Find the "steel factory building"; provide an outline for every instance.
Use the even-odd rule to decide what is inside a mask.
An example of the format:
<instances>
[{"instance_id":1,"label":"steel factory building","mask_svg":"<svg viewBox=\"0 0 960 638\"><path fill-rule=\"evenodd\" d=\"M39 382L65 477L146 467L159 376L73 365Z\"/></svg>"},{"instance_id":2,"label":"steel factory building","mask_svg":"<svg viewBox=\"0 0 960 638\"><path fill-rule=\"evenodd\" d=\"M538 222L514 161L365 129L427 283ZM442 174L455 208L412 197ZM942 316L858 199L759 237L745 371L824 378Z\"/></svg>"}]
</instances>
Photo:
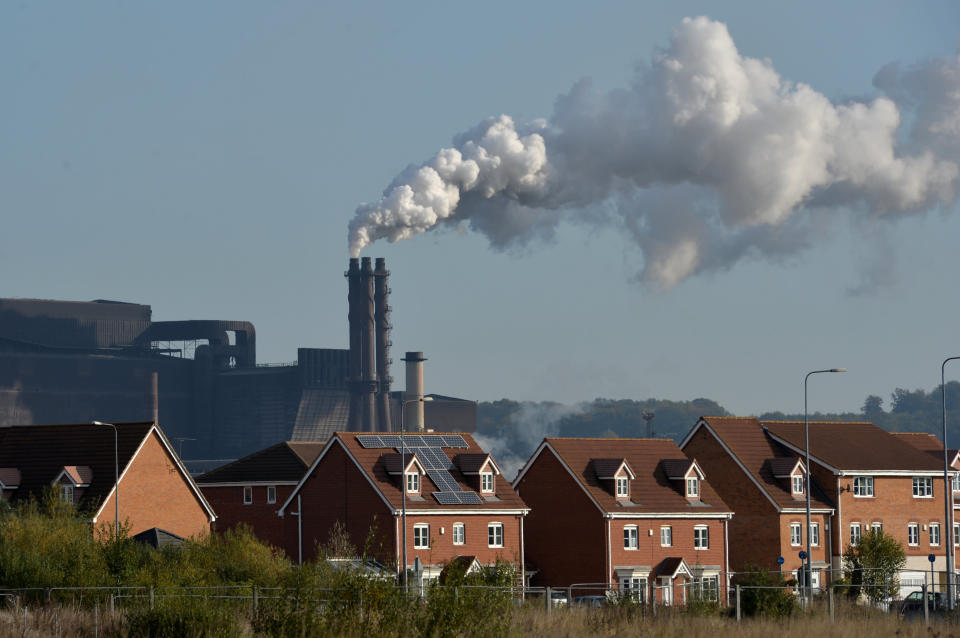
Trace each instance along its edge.
<instances>
[{"instance_id":1,"label":"steel factory building","mask_svg":"<svg viewBox=\"0 0 960 638\"><path fill-rule=\"evenodd\" d=\"M0 299L0 425L154 420L160 423L171 440L180 441L184 458L235 458L281 441L323 441L335 431L400 431L401 407L408 411L404 418L408 429L432 428L470 432L476 429L477 402L433 394L429 403L415 400L423 395L423 353L406 353L407 390L400 392L391 390L388 270L380 257L373 268L369 258L349 260L348 279L349 349L298 348L296 364L259 364L256 355L256 332L251 322L214 320L152 321L151 306L104 300L85 302L26 299Z\"/></svg>"}]
</instances>

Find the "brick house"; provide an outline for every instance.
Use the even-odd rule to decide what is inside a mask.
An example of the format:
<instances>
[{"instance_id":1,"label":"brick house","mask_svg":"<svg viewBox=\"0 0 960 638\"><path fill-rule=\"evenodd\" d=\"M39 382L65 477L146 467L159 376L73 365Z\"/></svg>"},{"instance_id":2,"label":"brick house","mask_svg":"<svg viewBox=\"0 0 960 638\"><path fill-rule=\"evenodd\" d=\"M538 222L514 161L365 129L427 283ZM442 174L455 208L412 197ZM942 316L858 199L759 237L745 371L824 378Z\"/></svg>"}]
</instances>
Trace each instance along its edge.
<instances>
[{"instance_id":1,"label":"brick house","mask_svg":"<svg viewBox=\"0 0 960 638\"><path fill-rule=\"evenodd\" d=\"M119 491L119 517L122 524L128 524L130 537L155 527L181 537L195 537L208 533L216 515L180 461L161 429L151 422L117 424L117 452L119 472L119 486L115 483L114 432L111 427L94 424L14 426L0 429L0 491L4 500L15 501L31 497L40 498L46 489L53 487L61 499L92 513L91 520L96 534L112 534L116 510L116 499Z\"/></svg>"},{"instance_id":2,"label":"brick house","mask_svg":"<svg viewBox=\"0 0 960 638\"><path fill-rule=\"evenodd\" d=\"M537 584L564 587L579 585L581 590L616 589L667 604L686 599L690 584L714 597L724 594L727 583L727 531L732 512L713 489L706 473L697 460L686 458L671 439L611 439L545 438L518 474L513 487L531 508L525 527L526 558L536 571Z\"/></svg>"},{"instance_id":3,"label":"brick house","mask_svg":"<svg viewBox=\"0 0 960 638\"><path fill-rule=\"evenodd\" d=\"M731 417L702 417L680 443L680 447L688 457L695 457L711 478L711 484L735 513L730 525L730 566L737 571L745 571L755 566L771 570L782 569L785 575L796 577L802 563L798 552L806 550L807 537L804 532L806 507L806 470L803 457L770 438L756 419ZM811 564L814 571L813 585L818 588L820 571L829 565L828 557L832 555L828 531L830 519L834 512L833 505L815 483L811 495ZM778 557L785 559L782 567L777 564Z\"/></svg>"},{"instance_id":4,"label":"brick house","mask_svg":"<svg viewBox=\"0 0 960 638\"><path fill-rule=\"evenodd\" d=\"M249 526L257 537L277 547L283 547L283 520L277 516L277 509L285 501L324 447L325 442L281 442L198 476L195 480L207 500L219 515L214 529L221 533L242 523Z\"/></svg>"},{"instance_id":5,"label":"brick house","mask_svg":"<svg viewBox=\"0 0 960 638\"><path fill-rule=\"evenodd\" d=\"M881 529L901 543L906 551L908 572L901 574L901 582L913 585L922 582L924 571L930 569L928 555L935 555L934 569L942 573L945 568L943 469L941 460L868 422L810 422L811 480L833 507L825 537L829 559L820 563L841 570L843 551L869 529ZM743 429L761 430L768 441L799 457L804 456L804 422L768 421L746 418L729 421L730 431L736 433ZM708 429L704 425L721 423L715 416L701 419L684 441L684 450L701 458L710 448L717 457L724 448L733 449L729 432L724 437L718 424ZM818 578L816 561L814 579Z\"/></svg>"},{"instance_id":6,"label":"brick house","mask_svg":"<svg viewBox=\"0 0 960 638\"><path fill-rule=\"evenodd\" d=\"M284 548L295 561L315 558L318 546L327 543L335 522L343 525L353 545L385 563L396 565L402 564L402 488L406 489L407 565L411 569L417 557L422 562L424 579L437 579L446 563L465 556L473 557L481 564L491 564L499 560L523 565L523 520L529 510L501 473L496 463L467 433L405 435L405 454L401 455L400 434L335 433L278 510L284 522Z\"/></svg>"}]
</instances>

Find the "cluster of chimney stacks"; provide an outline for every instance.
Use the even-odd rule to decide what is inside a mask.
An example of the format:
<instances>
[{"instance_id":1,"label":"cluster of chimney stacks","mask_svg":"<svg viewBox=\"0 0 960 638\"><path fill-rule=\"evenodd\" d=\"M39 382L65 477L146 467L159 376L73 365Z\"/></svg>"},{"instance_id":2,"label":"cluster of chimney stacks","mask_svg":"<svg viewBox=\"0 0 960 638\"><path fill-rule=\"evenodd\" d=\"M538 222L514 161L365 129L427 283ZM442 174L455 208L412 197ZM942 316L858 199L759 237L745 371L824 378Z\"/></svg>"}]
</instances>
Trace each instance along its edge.
<instances>
[{"instance_id":1,"label":"cluster of chimney stacks","mask_svg":"<svg viewBox=\"0 0 960 638\"><path fill-rule=\"evenodd\" d=\"M390 397L392 378L390 374L390 316L388 276L384 258L377 258L373 267L369 257L350 259L348 271L344 274L348 280L348 312L350 352L348 381L351 396L348 428L354 431L389 432L401 429L392 425ZM425 359L422 352L407 352L405 357L407 382L405 395L401 404L402 416L408 430L422 430L424 426L423 405L423 375L422 366Z\"/></svg>"}]
</instances>

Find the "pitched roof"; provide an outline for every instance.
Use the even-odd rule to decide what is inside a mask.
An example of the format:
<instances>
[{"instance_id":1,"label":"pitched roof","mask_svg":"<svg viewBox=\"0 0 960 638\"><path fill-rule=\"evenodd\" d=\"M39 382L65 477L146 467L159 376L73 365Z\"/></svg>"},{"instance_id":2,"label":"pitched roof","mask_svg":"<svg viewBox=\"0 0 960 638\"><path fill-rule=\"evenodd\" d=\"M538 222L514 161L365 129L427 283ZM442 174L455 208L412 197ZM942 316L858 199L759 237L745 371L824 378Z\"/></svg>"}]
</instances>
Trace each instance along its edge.
<instances>
[{"instance_id":1,"label":"pitched roof","mask_svg":"<svg viewBox=\"0 0 960 638\"><path fill-rule=\"evenodd\" d=\"M21 477L20 471L15 468L0 467L0 486L10 489L10 488L14 488L20 485Z\"/></svg>"},{"instance_id":2,"label":"pitched roof","mask_svg":"<svg viewBox=\"0 0 960 638\"><path fill-rule=\"evenodd\" d=\"M415 452L408 451L404 454L393 452L382 454L380 462L386 470L388 474L393 475L401 474L404 470L404 463L408 469L411 464L415 464L421 472L425 471Z\"/></svg>"},{"instance_id":3,"label":"pitched roof","mask_svg":"<svg viewBox=\"0 0 960 638\"><path fill-rule=\"evenodd\" d=\"M799 458L797 454L782 446L766 435L758 419L751 417L711 417L701 417L700 422L710 428L730 451L754 481L779 508L796 508L801 499L795 498L791 492L791 486L785 480L777 478L769 461L782 458L785 462L794 463ZM817 509L832 509L833 505L814 481L814 488L811 492L811 507Z\"/></svg>"},{"instance_id":4,"label":"pitched roof","mask_svg":"<svg viewBox=\"0 0 960 638\"><path fill-rule=\"evenodd\" d=\"M800 465L802 471L802 461L796 457L778 457L768 459L765 461L774 477L779 478L790 476L796 467Z\"/></svg>"},{"instance_id":5,"label":"pitched roof","mask_svg":"<svg viewBox=\"0 0 960 638\"><path fill-rule=\"evenodd\" d=\"M692 459L663 459L661 464L668 478L672 480L682 478L684 477L694 464Z\"/></svg>"},{"instance_id":6,"label":"pitched roof","mask_svg":"<svg viewBox=\"0 0 960 638\"><path fill-rule=\"evenodd\" d=\"M810 456L837 470L859 471L942 471L942 462L938 465L937 460L930 454L922 451L869 422L809 422L810 446ZM799 421L765 421L760 424L774 436L797 449L805 449L804 423Z\"/></svg>"},{"instance_id":7,"label":"pitched roof","mask_svg":"<svg viewBox=\"0 0 960 638\"><path fill-rule=\"evenodd\" d=\"M115 468L123 480L124 471L152 431L157 436L211 521L217 519L215 514L176 455L162 431L151 422L114 423L116 429L98 424L28 425L0 427L0 467L15 468L20 472L20 487L11 495L14 500L42 496L44 490L68 467L75 465L82 479L85 475L89 482L78 504L79 508L100 506L114 489ZM117 468L114 459L114 435L116 431Z\"/></svg>"},{"instance_id":8,"label":"pitched roof","mask_svg":"<svg viewBox=\"0 0 960 638\"><path fill-rule=\"evenodd\" d=\"M195 480L199 484L236 483L268 483L297 482L302 478L306 470L323 449L325 442L280 442L198 476Z\"/></svg>"},{"instance_id":9,"label":"pitched roof","mask_svg":"<svg viewBox=\"0 0 960 638\"><path fill-rule=\"evenodd\" d=\"M76 465L68 465L63 467L63 473L67 474L75 485L89 485L92 479L92 471L90 467L85 465L80 466Z\"/></svg>"},{"instance_id":10,"label":"pitched roof","mask_svg":"<svg viewBox=\"0 0 960 638\"><path fill-rule=\"evenodd\" d=\"M933 453L938 457L942 457L943 451L943 445L939 438L934 434L922 432L890 432L893 436L906 443L922 451Z\"/></svg>"},{"instance_id":11,"label":"pitched roof","mask_svg":"<svg viewBox=\"0 0 960 638\"><path fill-rule=\"evenodd\" d=\"M731 510L709 484L709 475L701 486L701 502L692 502L686 497L681 486L668 478L660 461L666 459L675 459L683 454L672 439L613 439L557 438L547 437L543 444L549 446L569 468L580 485L605 512L621 514L686 513L699 513L707 515L730 514ZM594 459L619 458L635 469L635 478L631 487L631 501L618 500L608 487L601 482L593 468ZM525 474L522 470L518 480Z\"/></svg>"},{"instance_id":12,"label":"pitched roof","mask_svg":"<svg viewBox=\"0 0 960 638\"><path fill-rule=\"evenodd\" d=\"M455 465L459 468L462 473L474 475L479 473L486 463L488 459L492 459L489 454L485 453L477 454L478 453L466 454L455 454L454 461ZM492 462L494 473L499 473L499 468Z\"/></svg>"},{"instance_id":13,"label":"pitched roof","mask_svg":"<svg viewBox=\"0 0 960 638\"><path fill-rule=\"evenodd\" d=\"M151 546L158 549L163 547L170 546L178 547L183 544L184 538L160 528L155 527L143 531L133 536L132 539L143 544Z\"/></svg>"},{"instance_id":14,"label":"pitched roof","mask_svg":"<svg viewBox=\"0 0 960 638\"><path fill-rule=\"evenodd\" d=\"M358 442L357 437L371 434L360 432L337 432L330 440L324 450L311 466L308 471L280 509L282 513L295 498L299 490L328 452L335 445L341 445L356 462L360 470L388 504L395 509L400 509L402 505L401 485L395 476L390 476L381 458L387 453L396 452L394 448L365 448ZM507 480L501 475L494 475L494 499L485 494L480 504L439 504L432 494L440 490L426 474L422 479L421 488L424 500L412 502L407 498L407 510L436 510L438 514L446 510L527 510L528 508ZM461 435L468 447L464 448L441 447L440 451L452 461L457 454L487 454L468 433L434 433L419 435L424 437ZM462 491L477 493L455 464L449 472Z\"/></svg>"},{"instance_id":15,"label":"pitched roof","mask_svg":"<svg viewBox=\"0 0 960 638\"><path fill-rule=\"evenodd\" d=\"M689 577L692 573L682 557L667 557L653 569L655 576L660 577L666 576L674 579L680 572Z\"/></svg>"}]
</instances>

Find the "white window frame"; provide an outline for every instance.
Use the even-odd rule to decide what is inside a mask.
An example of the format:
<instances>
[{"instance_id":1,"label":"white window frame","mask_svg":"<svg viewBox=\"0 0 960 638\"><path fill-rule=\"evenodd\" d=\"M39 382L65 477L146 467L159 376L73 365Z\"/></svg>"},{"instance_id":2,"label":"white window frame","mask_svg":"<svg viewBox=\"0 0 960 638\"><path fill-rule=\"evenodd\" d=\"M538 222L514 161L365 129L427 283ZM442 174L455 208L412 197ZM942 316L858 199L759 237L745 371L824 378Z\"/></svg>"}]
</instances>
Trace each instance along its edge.
<instances>
[{"instance_id":1,"label":"white window frame","mask_svg":"<svg viewBox=\"0 0 960 638\"><path fill-rule=\"evenodd\" d=\"M929 537L928 535L930 546L940 546L942 542L940 523L930 523L928 526Z\"/></svg>"},{"instance_id":2,"label":"white window frame","mask_svg":"<svg viewBox=\"0 0 960 638\"><path fill-rule=\"evenodd\" d=\"M634 576L629 576L620 578L621 590L621 595L625 598L641 602L645 602L646 598L646 591L647 581L645 578Z\"/></svg>"},{"instance_id":3,"label":"white window frame","mask_svg":"<svg viewBox=\"0 0 960 638\"><path fill-rule=\"evenodd\" d=\"M932 477L913 477L913 498L933 498L933 481Z\"/></svg>"},{"instance_id":4,"label":"white window frame","mask_svg":"<svg viewBox=\"0 0 960 638\"><path fill-rule=\"evenodd\" d=\"M672 540L672 526L660 526L660 543L661 547L670 547L673 545Z\"/></svg>"},{"instance_id":5,"label":"white window frame","mask_svg":"<svg viewBox=\"0 0 960 638\"><path fill-rule=\"evenodd\" d=\"M494 490L494 474L491 472L484 472L480 474L481 480L481 492L486 493L492 493Z\"/></svg>"},{"instance_id":6,"label":"white window frame","mask_svg":"<svg viewBox=\"0 0 960 638\"><path fill-rule=\"evenodd\" d=\"M815 522L811 522L810 527L810 546L820 546L820 530L819 523Z\"/></svg>"},{"instance_id":7,"label":"white window frame","mask_svg":"<svg viewBox=\"0 0 960 638\"><path fill-rule=\"evenodd\" d=\"M463 522L458 522L453 524L452 529L452 545L465 545L465 526Z\"/></svg>"},{"instance_id":8,"label":"white window frame","mask_svg":"<svg viewBox=\"0 0 960 638\"><path fill-rule=\"evenodd\" d=\"M413 529L414 545L414 549L430 549L430 525L425 523L419 523L414 525Z\"/></svg>"},{"instance_id":9,"label":"white window frame","mask_svg":"<svg viewBox=\"0 0 960 638\"><path fill-rule=\"evenodd\" d=\"M952 475L951 479L952 491L956 492L960 491L960 473Z\"/></svg>"},{"instance_id":10,"label":"white window frame","mask_svg":"<svg viewBox=\"0 0 960 638\"><path fill-rule=\"evenodd\" d=\"M693 592L699 594L701 600L719 602L719 575L713 574L693 578Z\"/></svg>"},{"instance_id":11,"label":"white window frame","mask_svg":"<svg viewBox=\"0 0 960 638\"><path fill-rule=\"evenodd\" d=\"M849 527L850 533L850 545L857 545L862 537L862 527L861 523L851 523Z\"/></svg>"},{"instance_id":12,"label":"white window frame","mask_svg":"<svg viewBox=\"0 0 960 638\"><path fill-rule=\"evenodd\" d=\"M615 476L616 498L629 498L629 478L626 476Z\"/></svg>"},{"instance_id":13,"label":"white window frame","mask_svg":"<svg viewBox=\"0 0 960 638\"><path fill-rule=\"evenodd\" d=\"M883 522L875 521L870 524L870 528L871 532L881 532L883 531L883 527L882 523Z\"/></svg>"},{"instance_id":14,"label":"white window frame","mask_svg":"<svg viewBox=\"0 0 960 638\"><path fill-rule=\"evenodd\" d=\"M709 527L706 525L698 525L694 527L694 550L709 550Z\"/></svg>"},{"instance_id":15,"label":"white window frame","mask_svg":"<svg viewBox=\"0 0 960 638\"><path fill-rule=\"evenodd\" d=\"M500 522L490 522L488 525L488 547L495 548L504 547L504 525Z\"/></svg>"},{"instance_id":16,"label":"white window frame","mask_svg":"<svg viewBox=\"0 0 960 638\"><path fill-rule=\"evenodd\" d=\"M249 505L253 504L253 486L244 486L242 489L242 501L244 505Z\"/></svg>"},{"instance_id":17,"label":"white window frame","mask_svg":"<svg viewBox=\"0 0 960 638\"><path fill-rule=\"evenodd\" d=\"M272 504L276 503L276 486L267 486L266 490L267 492L266 499L268 504Z\"/></svg>"},{"instance_id":18,"label":"white window frame","mask_svg":"<svg viewBox=\"0 0 960 638\"><path fill-rule=\"evenodd\" d=\"M420 492L420 476L418 472L408 472L405 474L406 480L406 489L408 494L416 494Z\"/></svg>"},{"instance_id":19,"label":"white window frame","mask_svg":"<svg viewBox=\"0 0 960 638\"><path fill-rule=\"evenodd\" d=\"M75 492L74 484L68 483L61 483L60 498L63 503L74 504Z\"/></svg>"},{"instance_id":20,"label":"white window frame","mask_svg":"<svg viewBox=\"0 0 960 638\"><path fill-rule=\"evenodd\" d=\"M637 525L626 525L623 530L624 548L626 550L632 550L634 551L638 549L639 530Z\"/></svg>"},{"instance_id":21,"label":"white window frame","mask_svg":"<svg viewBox=\"0 0 960 638\"><path fill-rule=\"evenodd\" d=\"M699 486L699 478L696 476L686 477L686 496L689 498L699 498L700 493Z\"/></svg>"},{"instance_id":22,"label":"white window frame","mask_svg":"<svg viewBox=\"0 0 960 638\"><path fill-rule=\"evenodd\" d=\"M790 523L790 538L791 546L795 547L802 545L802 523Z\"/></svg>"},{"instance_id":23,"label":"white window frame","mask_svg":"<svg viewBox=\"0 0 960 638\"><path fill-rule=\"evenodd\" d=\"M853 494L855 498L871 498L875 496L874 485L874 476L855 476L853 479Z\"/></svg>"},{"instance_id":24,"label":"white window frame","mask_svg":"<svg viewBox=\"0 0 960 638\"><path fill-rule=\"evenodd\" d=\"M912 522L908 524L908 546L915 547L919 545L919 524Z\"/></svg>"},{"instance_id":25,"label":"white window frame","mask_svg":"<svg viewBox=\"0 0 960 638\"><path fill-rule=\"evenodd\" d=\"M954 523L953 528L953 541L954 547L960 547L960 523Z\"/></svg>"},{"instance_id":26,"label":"white window frame","mask_svg":"<svg viewBox=\"0 0 960 638\"><path fill-rule=\"evenodd\" d=\"M792 476L792 494L804 494L804 490L805 478L802 474L797 474Z\"/></svg>"}]
</instances>

